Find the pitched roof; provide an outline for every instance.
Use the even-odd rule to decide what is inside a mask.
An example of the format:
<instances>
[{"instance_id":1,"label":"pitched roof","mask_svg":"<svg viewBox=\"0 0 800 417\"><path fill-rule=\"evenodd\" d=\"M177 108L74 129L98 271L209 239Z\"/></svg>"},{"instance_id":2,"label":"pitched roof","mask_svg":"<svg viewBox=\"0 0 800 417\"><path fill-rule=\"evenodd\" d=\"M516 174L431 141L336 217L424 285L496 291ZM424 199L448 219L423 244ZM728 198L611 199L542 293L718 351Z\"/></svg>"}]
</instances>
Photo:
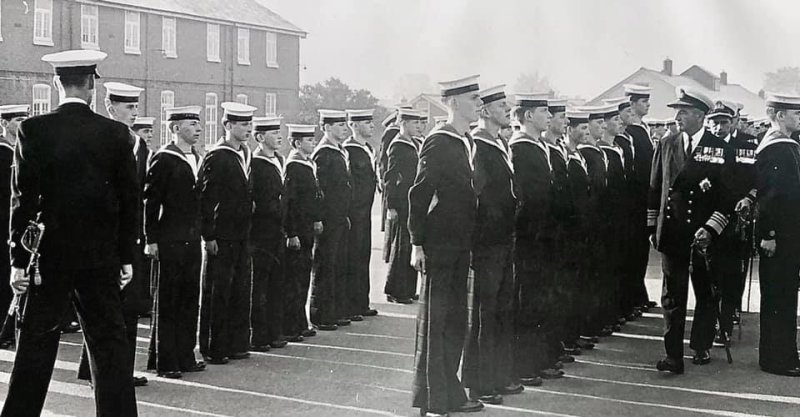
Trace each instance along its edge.
<instances>
[{"instance_id":1,"label":"pitched roof","mask_svg":"<svg viewBox=\"0 0 800 417\"><path fill-rule=\"evenodd\" d=\"M226 0L222 1L216 0L98 0L98 3L113 6L139 8L157 12L167 12L192 17L223 21L232 24L242 24L280 31L302 37L307 36L306 32L272 11L257 0Z\"/></svg>"},{"instance_id":2,"label":"pitched roof","mask_svg":"<svg viewBox=\"0 0 800 417\"><path fill-rule=\"evenodd\" d=\"M447 107L442 103L440 94L423 93L408 101L408 104L413 106L416 103L421 100L425 100L441 110L447 112Z\"/></svg>"}]
</instances>

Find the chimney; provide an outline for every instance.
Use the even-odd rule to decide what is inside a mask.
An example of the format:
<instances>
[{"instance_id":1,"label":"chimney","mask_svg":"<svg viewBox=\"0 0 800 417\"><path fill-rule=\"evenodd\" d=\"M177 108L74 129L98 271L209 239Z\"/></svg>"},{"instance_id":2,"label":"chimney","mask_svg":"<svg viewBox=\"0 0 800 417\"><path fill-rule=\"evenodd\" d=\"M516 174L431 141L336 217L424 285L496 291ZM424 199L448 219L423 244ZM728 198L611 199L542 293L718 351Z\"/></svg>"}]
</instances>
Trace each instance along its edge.
<instances>
[{"instance_id":1,"label":"chimney","mask_svg":"<svg viewBox=\"0 0 800 417\"><path fill-rule=\"evenodd\" d=\"M728 83L728 74L724 69L720 74L719 79L720 77L720 84L723 85L727 85Z\"/></svg>"},{"instance_id":2,"label":"chimney","mask_svg":"<svg viewBox=\"0 0 800 417\"><path fill-rule=\"evenodd\" d=\"M662 73L666 75L671 76L673 75L673 62L668 56L663 62L663 64Z\"/></svg>"}]
</instances>

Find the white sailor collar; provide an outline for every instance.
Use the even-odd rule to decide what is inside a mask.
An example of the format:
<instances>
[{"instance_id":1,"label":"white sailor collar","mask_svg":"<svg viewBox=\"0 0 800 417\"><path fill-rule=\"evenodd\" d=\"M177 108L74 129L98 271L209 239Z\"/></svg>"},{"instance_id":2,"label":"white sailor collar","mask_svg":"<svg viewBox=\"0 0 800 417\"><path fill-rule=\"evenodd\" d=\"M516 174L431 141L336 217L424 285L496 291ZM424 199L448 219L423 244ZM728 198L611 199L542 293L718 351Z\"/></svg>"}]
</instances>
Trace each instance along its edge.
<instances>
[{"instance_id":1,"label":"white sailor collar","mask_svg":"<svg viewBox=\"0 0 800 417\"><path fill-rule=\"evenodd\" d=\"M327 136L323 136L317 146L314 150L311 155L311 159L315 159L319 151L325 148L331 149L338 152L342 157L347 164L348 160L348 157L346 152L341 145L337 145L331 142L331 141Z\"/></svg>"},{"instance_id":2,"label":"white sailor collar","mask_svg":"<svg viewBox=\"0 0 800 417\"><path fill-rule=\"evenodd\" d=\"M621 160L624 158L622 149L618 146L610 145L600 145L600 148L610 150L614 152L620 156Z\"/></svg>"},{"instance_id":3,"label":"white sailor collar","mask_svg":"<svg viewBox=\"0 0 800 417\"><path fill-rule=\"evenodd\" d=\"M792 144L796 146L800 146L800 145L797 141L785 136L782 132L777 130L771 129L764 135L755 152L757 156L761 152L766 148L772 145L780 143L787 143Z\"/></svg>"},{"instance_id":4,"label":"white sailor collar","mask_svg":"<svg viewBox=\"0 0 800 417\"><path fill-rule=\"evenodd\" d=\"M573 152L568 155L568 159L569 161L573 160L578 162L579 165L586 174L588 175L588 167L587 167L585 158L579 153L581 152Z\"/></svg>"},{"instance_id":5,"label":"white sailor collar","mask_svg":"<svg viewBox=\"0 0 800 417\"><path fill-rule=\"evenodd\" d=\"M474 159L474 148L467 137L464 135L458 134L453 126L449 124L445 124L439 128L434 130L429 133L425 140L426 141L431 137L437 134L443 134L450 137L461 140L466 152L468 161L470 165L470 169L474 171L473 157Z\"/></svg>"},{"instance_id":6,"label":"white sailor collar","mask_svg":"<svg viewBox=\"0 0 800 417\"><path fill-rule=\"evenodd\" d=\"M268 157L261 154L262 147L260 146L253 154L253 159L263 160L271 165L276 168L281 177L283 177L285 173L285 169L282 158L276 153L272 157Z\"/></svg>"},{"instance_id":7,"label":"white sailor collar","mask_svg":"<svg viewBox=\"0 0 800 417\"><path fill-rule=\"evenodd\" d=\"M547 143L547 146L552 149L556 151L559 156L561 156L562 160L567 161L567 154L565 150L560 146L552 144Z\"/></svg>"},{"instance_id":8,"label":"white sailor collar","mask_svg":"<svg viewBox=\"0 0 800 417\"><path fill-rule=\"evenodd\" d=\"M349 137L342 145L347 148L360 149L366 153L374 165L375 157L374 153L372 150L367 144L363 144L354 139L354 137Z\"/></svg>"},{"instance_id":9,"label":"white sailor collar","mask_svg":"<svg viewBox=\"0 0 800 417\"><path fill-rule=\"evenodd\" d=\"M234 149L230 144L226 142L224 138L221 138L213 148L208 153L220 151L225 151L230 152L237 156L237 158L245 178L249 178L249 170L251 158L251 154L248 147L244 144L242 144L239 150Z\"/></svg>"},{"instance_id":10,"label":"white sailor collar","mask_svg":"<svg viewBox=\"0 0 800 417\"><path fill-rule=\"evenodd\" d=\"M511 162L508 152L503 145L498 142L499 138L494 140L484 136L484 134L489 133L481 129L473 131L472 136L475 141L479 141L487 144L499 150L504 160L511 171L513 172L513 165ZM477 148L476 153L477 155Z\"/></svg>"},{"instance_id":11,"label":"white sailor collar","mask_svg":"<svg viewBox=\"0 0 800 417\"><path fill-rule=\"evenodd\" d=\"M545 145L541 139L535 139L526 133L522 132L516 132L512 137L509 142L509 147L517 143L529 143L534 145L544 152L550 171L552 171L552 165L550 159L550 151L549 146Z\"/></svg>"},{"instance_id":12,"label":"white sailor collar","mask_svg":"<svg viewBox=\"0 0 800 417\"><path fill-rule=\"evenodd\" d=\"M154 157L161 154L166 154L171 155L176 157L188 165L190 169L196 178L198 174L199 167L199 163L197 159L195 159L195 163L193 165L191 162L178 146L174 142L170 142L164 146L157 151L153 156ZM193 152L191 156L196 156Z\"/></svg>"},{"instance_id":13,"label":"white sailor collar","mask_svg":"<svg viewBox=\"0 0 800 417\"><path fill-rule=\"evenodd\" d=\"M601 156L603 160L605 168L607 169L609 164L607 156L604 151L597 146L593 145L580 144L577 147L578 150L588 149L593 150L599 153Z\"/></svg>"},{"instance_id":14,"label":"white sailor collar","mask_svg":"<svg viewBox=\"0 0 800 417\"><path fill-rule=\"evenodd\" d=\"M411 147L412 147L418 154L420 149L419 148L418 144L413 140L415 139L410 139L410 140L400 135L398 135L389 143L389 149L394 143L399 143L407 145Z\"/></svg>"},{"instance_id":15,"label":"white sailor collar","mask_svg":"<svg viewBox=\"0 0 800 417\"><path fill-rule=\"evenodd\" d=\"M288 168L289 164L293 163L305 166L311 169L316 178L316 164L313 160L304 158L297 149L292 149L286 159L286 167Z\"/></svg>"},{"instance_id":16,"label":"white sailor collar","mask_svg":"<svg viewBox=\"0 0 800 417\"><path fill-rule=\"evenodd\" d=\"M9 149L13 152L14 150L14 145L13 145L3 136L1 137L0 138L0 145Z\"/></svg>"}]
</instances>

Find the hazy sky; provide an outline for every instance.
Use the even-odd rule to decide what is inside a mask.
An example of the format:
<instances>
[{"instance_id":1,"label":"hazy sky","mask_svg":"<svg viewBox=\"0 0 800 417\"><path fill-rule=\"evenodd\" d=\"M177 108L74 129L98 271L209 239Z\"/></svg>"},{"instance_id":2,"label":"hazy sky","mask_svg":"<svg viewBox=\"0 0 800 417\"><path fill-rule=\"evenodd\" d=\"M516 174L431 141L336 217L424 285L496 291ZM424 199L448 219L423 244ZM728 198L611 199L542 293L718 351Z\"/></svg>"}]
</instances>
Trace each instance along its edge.
<instances>
[{"instance_id":1,"label":"hazy sky","mask_svg":"<svg viewBox=\"0 0 800 417\"><path fill-rule=\"evenodd\" d=\"M764 73L782 66L800 66L800 2L792 0L409 0L258 0L310 34L301 43L301 84L313 83L335 75L353 87L369 89L380 98L391 98L403 74L423 73L433 80L449 79L478 73L482 75L482 85L505 83L512 87L521 72L535 72L548 77L553 87L562 94L592 98L642 66L659 70L666 55L674 61L674 71L680 73L692 64L698 64L716 73L724 69L729 72L729 83L739 83L756 92L763 86Z\"/></svg>"}]
</instances>

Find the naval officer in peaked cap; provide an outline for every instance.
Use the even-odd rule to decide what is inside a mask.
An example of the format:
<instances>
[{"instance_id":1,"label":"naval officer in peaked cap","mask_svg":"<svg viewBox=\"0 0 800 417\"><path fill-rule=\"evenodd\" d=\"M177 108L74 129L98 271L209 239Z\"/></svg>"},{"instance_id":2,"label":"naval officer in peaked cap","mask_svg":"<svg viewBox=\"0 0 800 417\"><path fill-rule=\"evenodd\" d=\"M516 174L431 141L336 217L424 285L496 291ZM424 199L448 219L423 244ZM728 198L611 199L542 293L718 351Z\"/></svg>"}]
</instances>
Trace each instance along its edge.
<instances>
[{"instance_id":1,"label":"naval officer in peaked cap","mask_svg":"<svg viewBox=\"0 0 800 417\"><path fill-rule=\"evenodd\" d=\"M27 293L24 318L20 318L17 349L2 416L35 416L41 413L56 358L60 335L60 323L72 300L80 319L89 352L97 415L137 416L137 409L132 378L133 367L128 358L120 291L131 280L137 234L136 206L139 195L133 151L128 126L96 114L89 106L93 97L98 64L108 56L97 50L72 50L45 55L42 60L53 65L56 75L54 82L59 91L60 104L53 112L27 119L20 125L12 178L11 247L11 285L16 293ZM40 221L45 228L39 248L40 284L26 272L31 255L21 243L30 222Z\"/></svg>"}]
</instances>

